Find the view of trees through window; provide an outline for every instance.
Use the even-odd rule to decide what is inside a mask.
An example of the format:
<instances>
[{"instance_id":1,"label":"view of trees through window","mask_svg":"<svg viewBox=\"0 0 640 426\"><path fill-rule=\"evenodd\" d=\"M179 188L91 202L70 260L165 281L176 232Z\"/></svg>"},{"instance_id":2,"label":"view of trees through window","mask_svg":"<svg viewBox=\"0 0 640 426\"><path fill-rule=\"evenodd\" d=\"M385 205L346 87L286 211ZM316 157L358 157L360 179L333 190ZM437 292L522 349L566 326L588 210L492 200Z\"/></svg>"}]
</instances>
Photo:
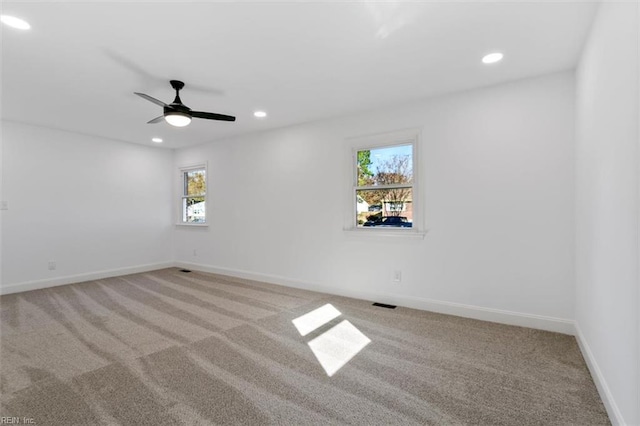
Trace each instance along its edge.
<instances>
[{"instance_id":1,"label":"view of trees through window","mask_svg":"<svg viewBox=\"0 0 640 426\"><path fill-rule=\"evenodd\" d=\"M411 227L412 220L413 182L413 144L377 148L357 151L357 176L356 199L357 222L358 226L375 226L381 224L386 217L398 217L398 219L386 221L394 226Z\"/></svg>"},{"instance_id":2,"label":"view of trees through window","mask_svg":"<svg viewBox=\"0 0 640 426\"><path fill-rule=\"evenodd\" d=\"M205 206L206 184L206 173L204 169L185 171L183 175L184 190L182 210L183 222L192 223L202 223L206 222Z\"/></svg>"}]
</instances>

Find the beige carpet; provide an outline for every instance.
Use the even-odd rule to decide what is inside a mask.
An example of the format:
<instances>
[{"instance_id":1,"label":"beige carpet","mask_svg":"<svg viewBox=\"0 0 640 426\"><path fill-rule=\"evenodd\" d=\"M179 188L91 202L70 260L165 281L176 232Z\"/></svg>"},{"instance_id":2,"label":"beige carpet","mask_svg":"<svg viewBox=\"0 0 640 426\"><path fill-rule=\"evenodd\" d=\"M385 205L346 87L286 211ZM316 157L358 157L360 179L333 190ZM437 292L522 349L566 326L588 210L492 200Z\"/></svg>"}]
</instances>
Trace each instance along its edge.
<instances>
[{"instance_id":1,"label":"beige carpet","mask_svg":"<svg viewBox=\"0 0 640 426\"><path fill-rule=\"evenodd\" d=\"M390 310L362 301L208 274L168 269L65 286L1 297L0 415L32 419L38 425L155 425L264 424L459 425L609 425L606 413L573 337L402 308Z\"/></svg>"}]
</instances>

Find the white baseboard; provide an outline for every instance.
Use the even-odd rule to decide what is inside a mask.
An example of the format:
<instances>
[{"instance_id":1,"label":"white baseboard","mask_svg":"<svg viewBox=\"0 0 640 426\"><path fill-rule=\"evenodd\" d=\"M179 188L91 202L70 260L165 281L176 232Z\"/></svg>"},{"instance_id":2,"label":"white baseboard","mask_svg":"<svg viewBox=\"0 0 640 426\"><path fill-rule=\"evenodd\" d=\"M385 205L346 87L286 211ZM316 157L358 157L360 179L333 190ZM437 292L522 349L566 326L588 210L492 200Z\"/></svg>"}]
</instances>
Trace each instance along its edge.
<instances>
[{"instance_id":1,"label":"white baseboard","mask_svg":"<svg viewBox=\"0 0 640 426\"><path fill-rule=\"evenodd\" d=\"M488 308L437 300L408 296L400 296L395 294L356 290L345 287L335 287L299 281L275 275L262 274L239 270L187 262L175 262L177 267L259 281L291 287L337 295L373 301L440 313L511 325L519 326L574 335L575 331L574 320L549 317Z\"/></svg>"},{"instance_id":2,"label":"white baseboard","mask_svg":"<svg viewBox=\"0 0 640 426\"><path fill-rule=\"evenodd\" d=\"M620 411L617 406L605 379L587 342L577 322L576 321L575 328L576 339L601 398L606 409L608 415L613 426L624 426L626 424Z\"/></svg>"},{"instance_id":3,"label":"white baseboard","mask_svg":"<svg viewBox=\"0 0 640 426\"><path fill-rule=\"evenodd\" d=\"M373 301L446 314L505 324L544 330L573 335L576 331L574 320L563 319L489 308L424 298L387 293L357 290L346 287L336 287L294 280L284 277L187 262L163 262L88 273L6 285L0 287L0 295L8 294L46 288L68 284L150 271L170 267L178 267L248 279L296 288Z\"/></svg>"},{"instance_id":4,"label":"white baseboard","mask_svg":"<svg viewBox=\"0 0 640 426\"><path fill-rule=\"evenodd\" d=\"M26 282L4 285L0 289L0 295L22 292L81 282L138 273L167 268L174 266L174 262L163 262L159 263L149 264L87 273Z\"/></svg>"}]
</instances>

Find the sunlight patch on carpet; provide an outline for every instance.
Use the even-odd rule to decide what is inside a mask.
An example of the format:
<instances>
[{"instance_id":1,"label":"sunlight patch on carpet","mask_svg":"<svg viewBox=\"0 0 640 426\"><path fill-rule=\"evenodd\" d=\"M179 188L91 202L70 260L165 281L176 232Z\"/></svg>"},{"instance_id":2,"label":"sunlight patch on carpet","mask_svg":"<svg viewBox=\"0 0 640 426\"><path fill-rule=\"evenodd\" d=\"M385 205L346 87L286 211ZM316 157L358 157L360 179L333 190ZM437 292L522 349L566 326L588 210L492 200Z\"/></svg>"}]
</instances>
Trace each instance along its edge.
<instances>
[{"instance_id":1,"label":"sunlight patch on carpet","mask_svg":"<svg viewBox=\"0 0 640 426\"><path fill-rule=\"evenodd\" d=\"M308 345L329 377L336 373L367 345L372 341L361 332L352 324L348 320L344 320L329 330L309 342Z\"/></svg>"},{"instance_id":2,"label":"sunlight patch on carpet","mask_svg":"<svg viewBox=\"0 0 640 426\"><path fill-rule=\"evenodd\" d=\"M341 312L337 310L332 304L327 304L323 306L305 314L291 321L303 337L327 323L341 315Z\"/></svg>"}]
</instances>

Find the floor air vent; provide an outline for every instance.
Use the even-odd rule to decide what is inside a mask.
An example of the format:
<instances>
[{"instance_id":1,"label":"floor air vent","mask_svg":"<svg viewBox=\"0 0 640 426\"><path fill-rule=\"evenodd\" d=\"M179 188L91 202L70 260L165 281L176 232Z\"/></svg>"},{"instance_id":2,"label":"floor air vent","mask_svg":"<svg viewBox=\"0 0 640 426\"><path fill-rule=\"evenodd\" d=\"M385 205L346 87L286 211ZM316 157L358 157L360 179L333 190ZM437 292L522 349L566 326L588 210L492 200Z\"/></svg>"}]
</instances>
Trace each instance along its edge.
<instances>
[{"instance_id":1,"label":"floor air vent","mask_svg":"<svg viewBox=\"0 0 640 426\"><path fill-rule=\"evenodd\" d=\"M181 269L180 272L186 273L190 273L191 271L192 270L185 269Z\"/></svg>"},{"instance_id":2,"label":"floor air vent","mask_svg":"<svg viewBox=\"0 0 640 426\"><path fill-rule=\"evenodd\" d=\"M392 305L380 303L373 303L373 306L386 308L389 309L394 309L398 306L395 305Z\"/></svg>"}]
</instances>

